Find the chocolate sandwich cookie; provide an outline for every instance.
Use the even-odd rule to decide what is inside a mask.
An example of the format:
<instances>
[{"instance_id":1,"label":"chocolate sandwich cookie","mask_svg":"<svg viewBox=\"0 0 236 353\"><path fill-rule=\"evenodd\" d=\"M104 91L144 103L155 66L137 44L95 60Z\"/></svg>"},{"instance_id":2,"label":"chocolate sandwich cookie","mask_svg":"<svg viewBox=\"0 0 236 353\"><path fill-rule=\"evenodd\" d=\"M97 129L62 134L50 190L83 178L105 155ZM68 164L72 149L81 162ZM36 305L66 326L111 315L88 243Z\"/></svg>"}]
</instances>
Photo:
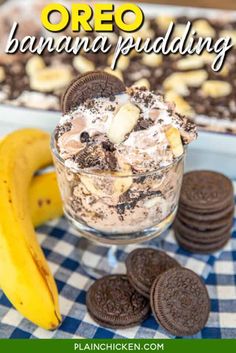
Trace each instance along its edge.
<instances>
[{"instance_id":1,"label":"chocolate sandwich cookie","mask_svg":"<svg viewBox=\"0 0 236 353\"><path fill-rule=\"evenodd\" d=\"M210 253L218 250L226 244L230 237L230 231L232 226L234 210L233 195L233 190L232 181L222 174L210 171L195 171L184 175L180 199L179 209L174 224L175 237L180 246L189 251L200 253Z\"/></svg>"},{"instance_id":2,"label":"chocolate sandwich cookie","mask_svg":"<svg viewBox=\"0 0 236 353\"><path fill-rule=\"evenodd\" d=\"M233 196L233 186L231 180L222 174L215 172L214 171L202 171L196 171L190 172L184 175L182 188L180 198L180 204L182 205L190 211L193 211L197 213L207 213L216 212L225 208L232 204Z\"/></svg>"},{"instance_id":3,"label":"chocolate sandwich cookie","mask_svg":"<svg viewBox=\"0 0 236 353\"><path fill-rule=\"evenodd\" d=\"M209 241L210 242L214 241L214 240L224 236L224 234L229 233L232 226L232 220L227 221L227 223L222 227L212 230L202 231L196 228L193 228L188 226L182 222L177 218L176 217L174 224L174 229L176 229L182 236L182 234L189 238L189 239L193 239L195 241L202 240L200 239L205 239Z\"/></svg>"},{"instance_id":4,"label":"chocolate sandwich cookie","mask_svg":"<svg viewBox=\"0 0 236 353\"><path fill-rule=\"evenodd\" d=\"M126 275L117 274L106 276L98 280L90 287L86 297L86 302L87 308L92 318L99 324L103 326L115 329L118 328L126 328L134 326L140 323L148 316L150 309L149 301L134 289L130 283Z\"/></svg>"},{"instance_id":5,"label":"chocolate sandwich cookie","mask_svg":"<svg viewBox=\"0 0 236 353\"><path fill-rule=\"evenodd\" d=\"M231 235L229 232L224 234L224 236L220 239L216 239L214 242L210 243L205 242L205 243L198 241L189 240L181 234L181 236L175 229L175 237L180 246L184 249L190 252L194 253L205 254L212 253L218 251L224 247L227 243L229 240Z\"/></svg>"},{"instance_id":6,"label":"chocolate sandwich cookie","mask_svg":"<svg viewBox=\"0 0 236 353\"><path fill-rule=\"evenodd\" d=\"M216 243L220 243L224 239L228 238L229 233L230 235L230 230L226 230L225 232L217 236L213 237L208 237L207 233L203 232L201 233L196 237L191 236L191 234L189 233L181 233L181 232L176 226L174 229L175 235L177 232L179 236L178 239L183 237L183 240L188 241L189 244L193 243L194 244L198 244L201 246L203 246L212 245Z\"/></svg>"},{"instance_id":7,"label":"chocolate sandwich cookie","mask_svg":"<svg viewBox=\"0 0 236 353\"><path fill-rule=\"evenodd\" d=\"M182 222L177 217L174 223L174 227L175 237L179 245L185 249L191 252L200 253L209 253L217 251L221 249L228 241L230 237L230 232L232 225L232 220L222 227L217 229L211 230L207 230L203 231L195 228L190 227Z\"/></svg>"},{"instance_id":8,"label":"chocolate sandwich cookie","mask_svg":"<svg viewBox=\"0 0 236 353\"><path fill-rule=\"evenodd\" d=\"M126 89L126 88L123 82L115 76L105 72L101 71L92 71L94 72L89 72L80 76L70 83L70 84L63 94L61 101L61 108L64 114L67 114L79 105L83 103L87 100L99 97L113 97L118 94L123 93Z\"/></svg>"},{"instance_id":9,"label":"chocolate sandwich cookie","mask_svg":"<svg viewBox=\"0 0 236 353\"><path fill-rule=\"evenodd\" d=\"M178 211L178 218L183 224L187 225L191 228L193 228L197 229L201 231L218 229L219 228L224 227L228 222L229 224L232 220L234 211L232 207L231 207L230 211L227 213L222 217L217 217L217 213L215 214L216 218L213 220L207 218L208 215L202 217L202 220L201 218L201 214L198 220L195 219L190 217L187 213L181 210Z\"/></svg>"},{"instance_id":10,"label":"chocolate sandwich cookie","mask_svg":"<svg viewBox=\"0 0 236 353\"><path fill-rule=\"evenodd\" d=\"M190 336L195 334L203 328L207 322L210 310L210 303L208 293L206 287L198 275L191 270L180 267L176 267L163 273L152 285L150 296L150 301L153 314L160 325L173 335L180 336Z\"/></svg>"},{"instance_id":11,"label":"chocolate sandwich cookie","mask_svg":"<svg viewBox=\"0 0 236 353\"><path fill-rule=\"evenodd\" d=\"M129 254L126 260L127 275L130 282L135 289L144 296L148 298L150 297L150 290L153 282L159 275L173 267L180 266L178 262L174 259L163 252L155 249L149 248L139 248L141 249L136 249Z\"/></svg>"},{"instance_id":12,"label":"chocolate sandwich cookie","mask_svg":"<svg viewBox=\"0 0 236 353\"><path fill-rule=\"evenodd\" d=\"M235 208L234 202L232 202L228 205L230 206L225 207L221 210L216 212L201 213L197 213L196 211L188 209L181 204L179 205L178 214L181 213L182 216L183 214L186 218L190 218L192 220L194 220L202 222L213 221L218 220L222 218L226 218L228 216L233 214L234 212L234 206Z\"/></svg>"}]
</instances>

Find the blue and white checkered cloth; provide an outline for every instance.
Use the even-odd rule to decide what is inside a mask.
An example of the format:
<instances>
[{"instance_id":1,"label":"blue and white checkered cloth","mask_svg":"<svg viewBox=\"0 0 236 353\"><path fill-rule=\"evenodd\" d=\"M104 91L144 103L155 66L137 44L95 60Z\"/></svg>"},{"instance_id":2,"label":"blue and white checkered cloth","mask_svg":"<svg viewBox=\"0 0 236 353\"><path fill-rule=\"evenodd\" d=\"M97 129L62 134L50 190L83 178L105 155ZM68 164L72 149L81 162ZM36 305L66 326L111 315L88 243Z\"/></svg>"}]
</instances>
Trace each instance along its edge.
<instances>
[{"instance_id":1,"label":"blue and white checkered cloth","mask_svg":"<svg viewBox=\"0 0 236 353\"><path fill-rule=\"evenodd\" d=\"M54 221L38 229L39 239L56 281L60 295L60 306L63 317L63 324L55 331L46 331L36 326L21 316L12 306L4 294L0 290L0 338L120 338L173 338L167 332L158 325L152 315L140 325L133 328L122 330L112 330L99 327L88 314L85 303L86 291L94 281L84 271L78 260L78 245L81 240L75 230L70 227L65 219L61 218L60 220ZM177 259L181 264L195 271L205 280L211 300L211 311L208 322L203 330L193 337L196 338L236 338L236 213L235 215L232 238L222 251L211 255L193 255L179 248L174 239L172 230L167 231L161 238L148 242L150 246L161 248ZM120 266L119 271L125 271L123 259L135 246L131 245L119 251ZM95 265L105 260L101 254L92 253L86 254ZM236 182L235 184L235 196L236 194Z\"/></svg>"}]
</instances>

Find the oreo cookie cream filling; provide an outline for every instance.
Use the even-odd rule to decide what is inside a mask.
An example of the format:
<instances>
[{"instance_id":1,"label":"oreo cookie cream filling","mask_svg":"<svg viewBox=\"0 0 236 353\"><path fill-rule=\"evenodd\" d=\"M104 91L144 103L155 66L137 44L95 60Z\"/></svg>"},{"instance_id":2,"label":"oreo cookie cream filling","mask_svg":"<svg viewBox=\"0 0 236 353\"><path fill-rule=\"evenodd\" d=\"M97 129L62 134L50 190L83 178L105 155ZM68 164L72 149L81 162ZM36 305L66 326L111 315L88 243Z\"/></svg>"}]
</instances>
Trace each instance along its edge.
<instances>
[{"instance_id":1,"label":"oreo cookie cream filling","mask_svg":"<svg viewBox=\"0 0 236 353\"><path fill-rule=\"evenodd\" d=\"M151 92L144 88L136 87L127 88L114 76L100 72L95 72L84 75L72 83L65 93L62 102L63 115L55 131L55 144L57 152L56 165L66 213L75 220L90 227L105 233L130 233L144 230L149 227L167 224L176 209L182 180L185 146L197 137L196 126L184 116L179 115L172 104L165 102L162 96Z\"/></svg>"}]
</instances>

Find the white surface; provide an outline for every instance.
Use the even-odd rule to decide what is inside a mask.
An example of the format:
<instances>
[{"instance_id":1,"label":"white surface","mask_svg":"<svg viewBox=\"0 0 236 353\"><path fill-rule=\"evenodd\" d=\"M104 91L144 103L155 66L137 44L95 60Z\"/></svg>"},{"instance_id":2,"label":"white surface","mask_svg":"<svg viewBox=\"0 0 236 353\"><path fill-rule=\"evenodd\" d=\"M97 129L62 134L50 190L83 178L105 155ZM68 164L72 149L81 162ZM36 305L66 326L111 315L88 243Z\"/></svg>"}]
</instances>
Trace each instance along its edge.
<instances>
[{"instance_id":1,"label":"white surface","mask_svg":"<svg viewBox=\"0 0 236 353\"><path fill-rule=\"evenodd\" d=\"M51 112L40 110L36 110L19 107L15 107L0 105L0 134L1 136L6 132L15 128L32 127L36 127L44 129L50 132L56 125L60 118L60 112Z\"/></svg>"}]
</instances>

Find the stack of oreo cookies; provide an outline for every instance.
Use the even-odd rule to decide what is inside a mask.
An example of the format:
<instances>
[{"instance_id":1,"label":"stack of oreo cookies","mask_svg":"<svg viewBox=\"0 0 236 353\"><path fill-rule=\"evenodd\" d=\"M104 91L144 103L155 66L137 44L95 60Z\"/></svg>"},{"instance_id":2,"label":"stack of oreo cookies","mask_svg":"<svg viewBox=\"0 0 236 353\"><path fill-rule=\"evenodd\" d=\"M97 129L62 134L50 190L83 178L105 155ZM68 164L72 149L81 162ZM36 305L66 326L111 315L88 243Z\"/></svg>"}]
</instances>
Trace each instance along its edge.
<instances>
[{"instance_id":1,"label":"stack of oreo cookies","mask_svg":"<svg viewBox=\"0 0 236 353\"><path fill-rule=\"evenodd\" d=\"M187 336L194 335L204 327L208 318L210 307L210 302L206 287L200 278L191 270L181 267L177 261L163 252L156 249L148 248L140 248L131 252L126 259L126 264L127 274L118 274L106 276L98 280L90 287L86 297L87 309L94 320L99 324L103 326L115 329L127 328L139 324L149 316L151 310L158 323L170 333L177 336Z\"/></svg>"},{"instance_id":2,"label":"stack of oreo cookies","mask_svg":"<svg viewBox=\"0 0 236 353\"><path fill-rule=\"evenodd\" d=\"M227 243L230 238L234 212L234 195L232 181L222 174L210 171L194 171L184 175L182 188L180 198L179 208L174 225L174 230L176 239L180 246L191 252L198 253L210 253L221 249Z\"/></svg>"}]
</instances>

